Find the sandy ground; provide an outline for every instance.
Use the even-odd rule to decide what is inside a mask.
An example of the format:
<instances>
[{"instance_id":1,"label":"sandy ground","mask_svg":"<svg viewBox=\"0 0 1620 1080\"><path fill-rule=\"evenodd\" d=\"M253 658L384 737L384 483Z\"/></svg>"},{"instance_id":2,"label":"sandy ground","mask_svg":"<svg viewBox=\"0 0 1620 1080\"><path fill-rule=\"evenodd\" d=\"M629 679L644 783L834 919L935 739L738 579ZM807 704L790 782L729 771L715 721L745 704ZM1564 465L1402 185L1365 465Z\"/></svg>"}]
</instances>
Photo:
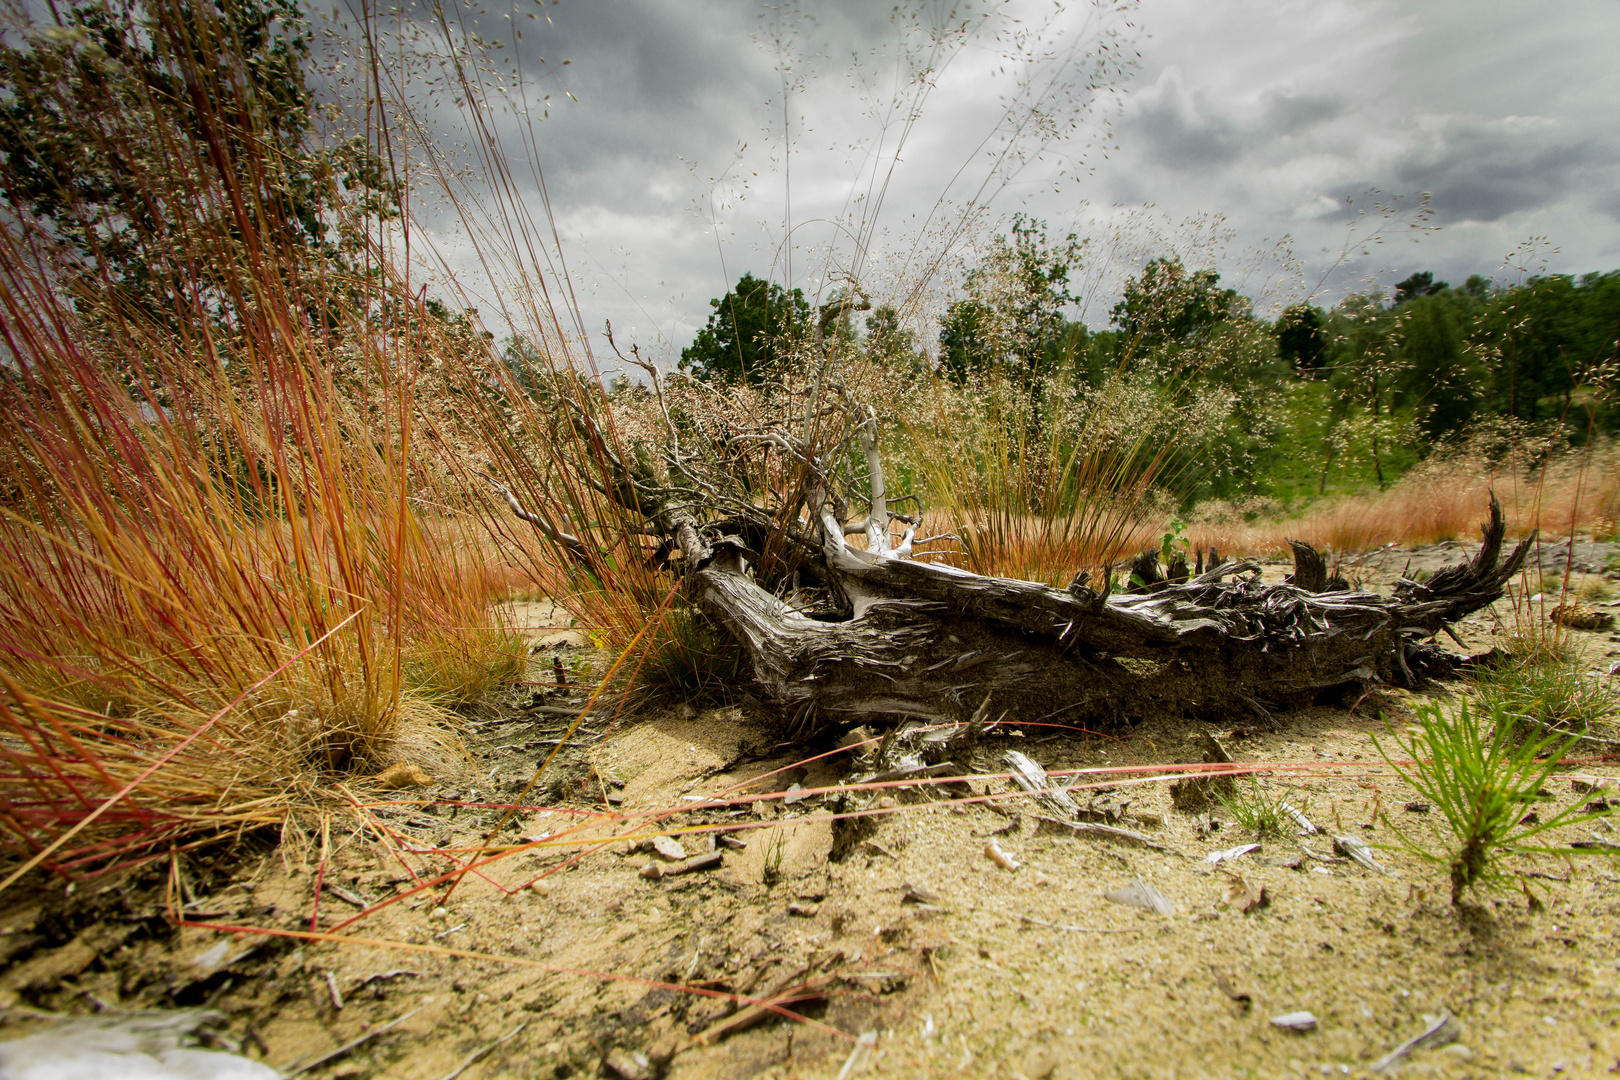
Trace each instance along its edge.
<instances>
[{"instance_id":1,"label":"sandy ground","mask_svg":"<svg viewBox=\"0 0 1620 1080\"><path fill-rule=\"evenodd\" d=\"M469 730L474 759L463 775L368 801L362 815L334 806L326 832L213 867L194 861L69 898L54 890L0 916L2 1038L40 1026L38 1012L205 1005L220 1012L209 1041L291 1072L359 1038L366 1041L301 1075L422 1079L597 1076L695 1078L888 1076L1041 1077L1357 1076L1444 1010L1457 1020L1457 1041L1411 1053L1399 1076L1597 1076L1620 1070L1619 862L1610 854L1517 856L1515 887L1453 910L1443 868L1398 849L1383 818L1424 837L1433 818L1403 809L1414 796L1384 769L1371 740L1410 713L1412 696L1382 690L1358 709L1316 708L1290 715L1280 733L1165 719L1110 733L998 729L966 764L972 796L912 787L859 797L872 829L833 862L834 829L824 799L801 791L835 783L849 770L847 753L799 763L760 722L733 709L592 720L553 764L514 819L525 848L467 874L451 893L421 884L457 864L518 798L566 719L515 703ZM1004 777L1003 753L1018 749L1054 771L1198 761L1208 732L1242 762L1314 763L1311 773L1276 771L1260 779L1327 831L1372 843L1379 872L1341 857L1328 837L1285 835L1217 868L1205 856L1249 841L1228 814L1174 810L1165 784L1122 774L1081 777L1077 802L1170 850L1042 832L1037 809ZM591 655L535 611L535 682L561 666L583 677ZM1173 915L1120 906L1103 895L1141 878L1174 904ZM720 865L684 873L638 838L669 831L691 859L715 851ZM1564 776L1547 789L1538 812L1608 797ZM1579 636L1590 665L1605 668L1620 642L1600 631ZM1484 613L1459 628L1469 646L1482 651L1503 621ZM1604 819L1551 840L1620 840ZM1271 1018L1303 1010L1315 1015L1313 1031L1282 1030ZM1620 767L1585 761L1570 771L1612 785ZM560 715L579 694L567 688L542 699ZM1018 866L1010 870L985 855L992 839ZM799 1014L794 1020L748 1004L762 999ZM169 921L182 903L188 928Z\"/></svg>"}]
</instances>

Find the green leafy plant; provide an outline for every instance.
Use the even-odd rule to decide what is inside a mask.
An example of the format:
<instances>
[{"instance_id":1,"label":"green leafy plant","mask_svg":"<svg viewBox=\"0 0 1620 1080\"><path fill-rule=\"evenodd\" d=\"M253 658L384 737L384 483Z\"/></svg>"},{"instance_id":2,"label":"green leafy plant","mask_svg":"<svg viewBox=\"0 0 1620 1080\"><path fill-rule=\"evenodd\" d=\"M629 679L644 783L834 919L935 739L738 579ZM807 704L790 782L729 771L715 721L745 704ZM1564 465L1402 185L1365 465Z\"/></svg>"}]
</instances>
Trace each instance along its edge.
<instances>
[{"instance_id":1,"label":"green leafy plant","mask_svg":"<svg viewBox=\"0 0 1620 1080\"><path fill-rule=\"evenodd\" d=\"M1529 814L1528 807L1558 767L1572 740L1558 732L1543 732L1539 737L1519 738L1517 718L1499 703L1473 708L1465 700L1451 713L1432 703L1418 707L1415 722L1399 733L1391 725L1390 750L1375 737L1374 744L1385 761L1438 812L1451 838L1444 852L1399 828L1386 814L1383 819L1405 850L1429 861L1448 865L1454 906L1461 903L1464 892L1477 886L1499 887L1505 876L1498 866L1503 855L1554 850L1533 840L1547 832L1591 819L1575 803L1551 815Z\"/></svg>"},{"instance_id":2,"label":"green leafy plant","mask_svg":"<svg viewBox=\"0 0 1620 1080\"><path fill-rule=\"evenodd\" d=\"M1186 525L1183 521L1173 518L1169 523L1168 530L1162 535L1160 550L1161 561L1168 565L1177 554L1184 557L1191 551L1191 543L1186 534Z\"/></svg>"},{"instance_id":3,"label":"green leafy plant","mask_svg":"<svg viewBox=\"0 0 1620 1080\"><path fill-rule=\"evenodd\" d=\"M1217 794L1216 799L1244 831L1253 834L1257 839L1283 835L1291 819L1283 806L1283 797L1270 794L1258 781L1252 779L1245 783L1234 785L1230 795Z\"/></svg>"}]
</instances>

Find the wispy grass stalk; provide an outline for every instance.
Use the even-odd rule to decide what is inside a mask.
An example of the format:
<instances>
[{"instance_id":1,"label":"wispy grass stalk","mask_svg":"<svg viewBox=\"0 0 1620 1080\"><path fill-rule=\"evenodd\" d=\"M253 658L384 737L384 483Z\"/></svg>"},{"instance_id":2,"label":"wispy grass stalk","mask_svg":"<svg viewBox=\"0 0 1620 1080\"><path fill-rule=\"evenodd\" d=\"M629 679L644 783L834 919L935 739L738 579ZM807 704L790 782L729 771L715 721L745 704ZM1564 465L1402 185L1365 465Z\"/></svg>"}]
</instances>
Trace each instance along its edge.
<instances>
[{"instance_id":1,"label":"wispy grass stalk","mask_svg":"<svg viewBox=\"0 0 1620 1080\"><path fill-rule=\"evenodd\" d=\"M176 80L218 89L195 130L176 129L172 102L152 87L125 103L130 114L97 130L106 150L127 152L127 184L147 198L147 233L130 241L147 266L190 269L167 279L173 290L137 300L107 262L63 262L53 229L25 213L6 218L0 237L0 667L9 675L0 702L0 844L26 859L73 833L46 863L63 874L94 870L226 828L274 824L320 794L333 772L374 770L389 763L403 728L444 729L447 705L468 701L514 670L516 649L488 612L494 578L470 517L452 512L465 501L459 486L418 447L444 435L429 387L455 335L411 296L375 238L346 261L301 249L275 223L284 218L285 165L255 129L260 104L211 65L234 44L221 37L206 51L175 50L162 61ZM209 27L180 10L158 5L152 17L179 40ZM368 235L358 211L336 200L330 209L355 236ZM51 87L71 96L70 72Z\"/></svg>"}]
</instances>

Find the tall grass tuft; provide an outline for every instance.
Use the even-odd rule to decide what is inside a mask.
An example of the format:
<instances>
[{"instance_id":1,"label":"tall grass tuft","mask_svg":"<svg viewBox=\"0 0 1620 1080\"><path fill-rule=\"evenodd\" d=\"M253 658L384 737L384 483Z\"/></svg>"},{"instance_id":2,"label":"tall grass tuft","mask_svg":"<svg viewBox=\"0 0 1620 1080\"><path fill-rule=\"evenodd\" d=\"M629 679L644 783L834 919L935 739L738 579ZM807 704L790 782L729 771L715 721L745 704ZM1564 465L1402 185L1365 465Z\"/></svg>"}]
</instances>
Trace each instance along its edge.
<instances>
[{"instance_id":1,"label":"tall grass tuft","mask_svg":"<svg viewBox=\"0 0 1620 1080\"><path fill-rule=\"evenodd\" d=\"M1483 708L1512 717L1527 735L1537 737L1549 732L1583 736L1620 710L1616 692L1583 669L1565 635L1556 627L1544 627L1532 622L1534 615L1526 612L1525 626L1509 637L1504 654L1494 658L1472 676L1473 692Z\"/></svg>"},{"instance_id":2,"label":"tall grass tuft","mask_svg":"<svg viewBox=\"0 0 1620 1080\"><path fill-rule=\"evenodd\" d=\"M129 80L116 123L91 116L85 137L128 170L117 178L144 201L142 228L120 234L121 260L72 258L52 224L24 211L0 221L0 613L0 843L23 870L37 865L71 877L206 839L222 830L278 824L338 775L388 766L406 729L443 728L453 719L445 707L470 700L517 669L517 643L490 620L494 574L454 477L423 450L445 442L445 414L429 391L458 335L394 275L376 218L341 197L331 174L325 213L353 244L343 252L305 247L285 228L289 154L259 127L266 109L241 73L240 43L205 12L154 4L148 18L162 80ZM72 56L41 88L69 110L82 88ZM178 125L165 85L204 87L190 99L202 122ZM132 293L128 267L149 267L163 288Z\"/></svg>"},{"instance_id":3,"label":"tall grass tuft","mask_svg":"<svg viewBox=\"0 0 1620 1080\"><path fill-rule=\"evenodd\" d=\"M1116 421L1132 393L1125 379L1116 379L1091 401L1066 405L1048 401L1015 375L983 374L969 392L942 384L928 427L911 427L935 514L958 540L963 566L975 572L1064 585L1081 569L1111 563L1153 539L1156 547L1159 503L1155 488L1165 480L1173 456L1169 445L1146 436L1155 425L1148 422L1134 432Z\"/></svg>"}]
</instances>

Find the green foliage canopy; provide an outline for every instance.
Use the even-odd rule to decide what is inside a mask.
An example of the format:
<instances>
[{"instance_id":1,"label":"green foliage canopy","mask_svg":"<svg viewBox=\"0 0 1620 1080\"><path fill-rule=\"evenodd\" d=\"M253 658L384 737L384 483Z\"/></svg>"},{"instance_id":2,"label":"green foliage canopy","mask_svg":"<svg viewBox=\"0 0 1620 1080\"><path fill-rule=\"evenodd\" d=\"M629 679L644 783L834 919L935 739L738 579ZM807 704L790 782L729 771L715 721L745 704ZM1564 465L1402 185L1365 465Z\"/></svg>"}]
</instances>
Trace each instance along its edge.
<instances>
[{"instance_id":1,"label":"green foliage canopy","mask_svg":"<svg viewBox=\"0 0 1620 1080\"><path fill-rule=\"evenodd\" d=\"M884 304L877 307L866 317L864 347L867 355L885 367L920 375L926 368L926 357L918 347L915 333L901 322L899 311L892 305Z\"/></svg>"},{"instance_id":2,"label":"green foliage canopy","mask_svg":"<svg viewBox=\"0 0 1620 1080\"><path fill-rule=\"evenodd\" d=\"M745 273L726 297L710 300L713 313L692 344L681 352L680 369L706 381L760 383L773 364L782 359L811 332L811 309L800 289L787 290L782 286Z\"/></svg>"},{"instance_id":3,"label":"green foliage canopy","mask_svg":"<svg viewBox=\"0 0 1620 1080\"><path fill-rule=\"evenodd\" d=\"M1319 308L1306 302L1288 306L1281 314L1274 328L1280 355L1288 359L1300 373L1313 371L1321 366L1328 344L1326 314Z\"/></svg>"},{"instance_id":4,"label":"green foliage canopy","mask_svg":"<svg viewBox=\"0 0 1620 1080\"><path fill-rule=\"evenodd\" d=\"M84 0L54 14L53 24L13 26L0 42L0 191L14 210L43 225L69 278L85 289L109 285L132 306L170 315L212 288L212 303L229 308L233 268L260 257L341 264L363 247L364 238L334 212L340 204L377 218L397 215L400 187L361 141L318 150L313 144L314 97L305 80L309 31L295 0Z\"/></svg>"},{"instance_id":5,"label":"green foliage canopy","mask_svg":"<svg viewBox=\"0 0 1620 1080\"><path fill-rule=\"evenodd\" d=\"M1004 365L1018 367L1030 375L1040 371L1051 353L1049 346L1065 331L1064 310L1075 302L1068 285L1071 270L1079 264L1083 246L1074 232L1055 244L1048 240L1045 223L1017 214L1011 224L1011 238L996 236L984 261L966 274L966 297L952 302L940 322L939 363L946 374L960 383L972 373L988 371Z\"/></svg>"},{"instance_id":6,"label":"green foliage canopy","mask_svg":"<svg viewBox=\"0 0 1620 1080\"><path fill-rule=\"evenodd\" d=\"M1138 353L1147 354L1170 345L1197 344L1222 323L1247 314L1249 304L1233 289L1218 288L1220 276L1215 270L1188 271L1179 259L1158 258L1147 263L1139 275L1126 281L1122 298L1111 311L1111 323L1122 331Z\"/></svg>"}]
</instances>

